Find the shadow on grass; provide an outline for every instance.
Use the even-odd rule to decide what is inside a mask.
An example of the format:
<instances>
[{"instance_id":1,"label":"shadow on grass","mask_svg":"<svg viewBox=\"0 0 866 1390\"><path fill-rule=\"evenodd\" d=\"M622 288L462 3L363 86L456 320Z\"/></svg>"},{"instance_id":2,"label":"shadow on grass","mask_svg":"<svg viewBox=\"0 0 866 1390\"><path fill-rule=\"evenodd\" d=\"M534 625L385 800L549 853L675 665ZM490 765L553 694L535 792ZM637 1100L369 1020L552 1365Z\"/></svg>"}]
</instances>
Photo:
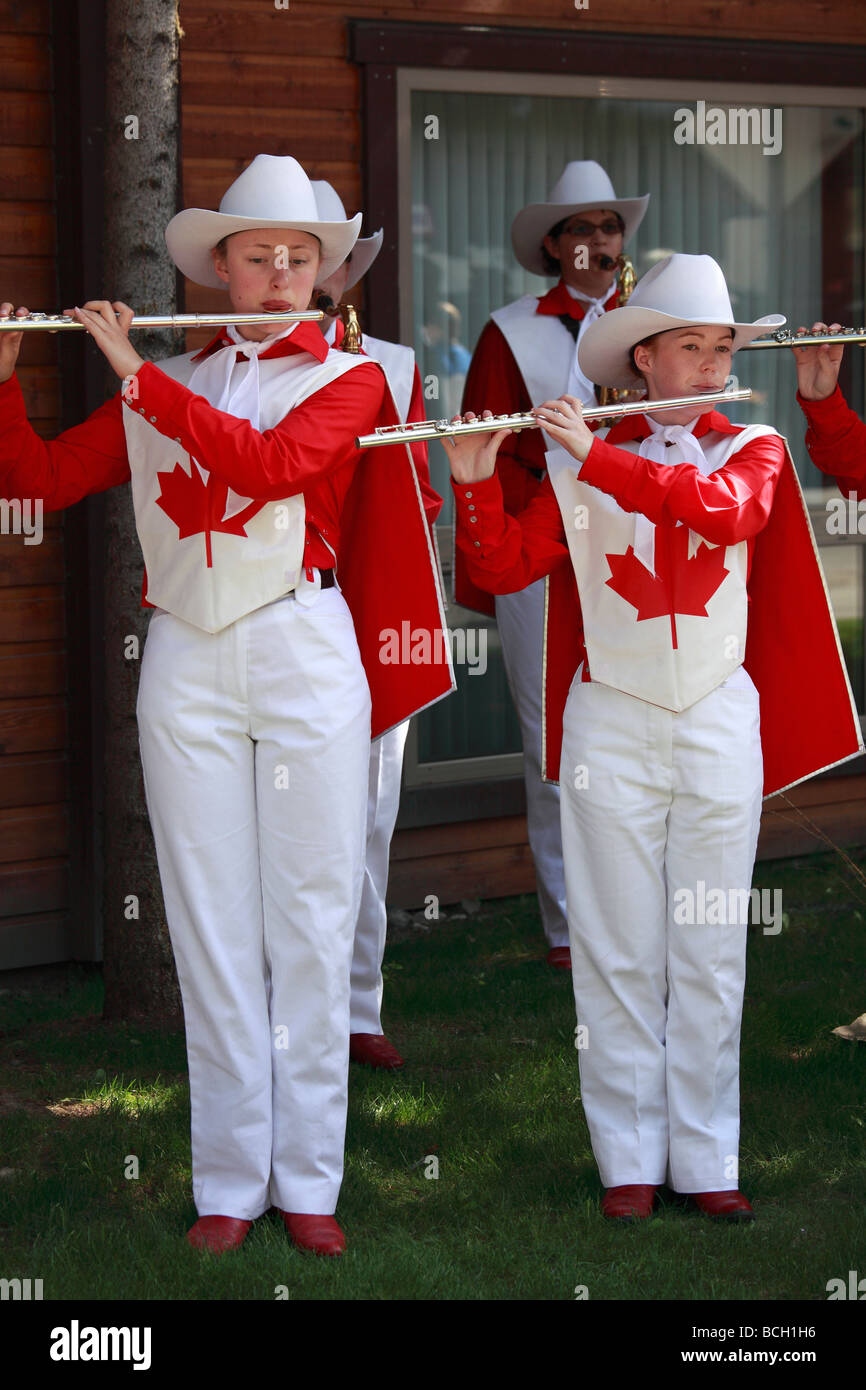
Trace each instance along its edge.
<instances>
[{"instance_id":1,"label":"shadow on grass","mask_svg":"<svg viewBox=\"0 0 866 1390\"><path fill-rule=\"evenodd\" d=\"M1 996L3 1157L0 1162L0 1227L6 1277L44 1277L47 1298L569 1299L584 1285L593 1299L825 1298L826 1281L862 1264L866 1183L866 1049L834 1038L829 1030L863 1011L862 923L829 886L833 865L800 862L759 866L761 883L782 886L787 923L776 937L750 932L742 1069L742 1181L762 1218L751 1229L719 1227L668 1199L651 1221L626 1229L603 1221L599 1212L600 1187L580 1104L571 979L547 968L533 899L511 900L464 924L442 924L428 936L389 947L385 1027L408 1060L404 1071L389 1075L351 1067L346 1171L338 1214L351 1242L343 1261L319 1261L294 1250L273 1214L257 1220L243 1248L220 1261L192 1252L181 1238L193 1219L189 1164L189 1109L183 1035L101 1022L98 974L70 971L71 988L54 998Z\"/></svg>"}]
</instances>

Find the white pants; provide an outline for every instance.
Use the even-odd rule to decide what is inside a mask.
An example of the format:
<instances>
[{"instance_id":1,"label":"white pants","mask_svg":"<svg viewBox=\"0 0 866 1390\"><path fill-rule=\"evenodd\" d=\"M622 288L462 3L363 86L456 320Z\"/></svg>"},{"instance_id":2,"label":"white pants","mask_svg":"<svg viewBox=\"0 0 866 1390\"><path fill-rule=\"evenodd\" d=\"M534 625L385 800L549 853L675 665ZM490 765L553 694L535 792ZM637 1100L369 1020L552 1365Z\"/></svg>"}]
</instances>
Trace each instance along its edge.
<instances>
[{"instance_id":1,"label":"white pants","mask_svg":"<svg viewBox=\"0 0 866 1390\"><path fill-rule=\"evenodd\" d=\"M385 946L387 922L386 897L388 878L390 845L398 812L403 758L409 725L407 721L372 742L370 750L366 830L366 859L360 910L356 926L351 972L351 1000L350 1033L382 1034L381 1013L383 986L381 969Z\"/></svg>"},{"instance_id":2,"label":"white pants","mask_svg":"<svg viewBox=\"0 0 866 1390\"><path fill-rule=\"evenodd\" d=\"M742 910L723 926L700 922L701 890L750 888L761 811L762 769L757 691L743 669L691 708L676 715L599 683L574 681L566 705L561 773L563 838L575 998L579 1023L587 1032L577 1036L582 1098L603 1186L668 1183L680 1193L737 1189L739 1126L739 1038L744 987L747 916Z\"/></svg>"},{"instance_id":3,"label":"white pants","mask_svg":"<svg viewBox=\"0 0 866 1390\"><path fill-rule=\"evenodd\" d=\"M370 699L349 610L337 588L322 591L308 607L289 597L261 608L212 636L164 612L152 617L143 660L138 705L142 762L167 916L183 999L189 1062L194 1200L199 1213L253 1219L273 1205L294 1212L333 1214L342 1178L348 1076L349 972L363 867L365 791L369 756Z\"/></svg>"},{"instance_id":4,"label":"white pants","mask_svg":"<svg viewBox=\"0 0 866 1390\"><path fill-rule=\"evenodd\" d=\"M544 613L544 582L543 578L517 593L497 596L495 602L496 614L507 677L520 724L523 747L528 837L534 861L542 926L550 947L569 946L561 833L559 787L542 779L542 680Z\"/></svg>"}]
</instances>

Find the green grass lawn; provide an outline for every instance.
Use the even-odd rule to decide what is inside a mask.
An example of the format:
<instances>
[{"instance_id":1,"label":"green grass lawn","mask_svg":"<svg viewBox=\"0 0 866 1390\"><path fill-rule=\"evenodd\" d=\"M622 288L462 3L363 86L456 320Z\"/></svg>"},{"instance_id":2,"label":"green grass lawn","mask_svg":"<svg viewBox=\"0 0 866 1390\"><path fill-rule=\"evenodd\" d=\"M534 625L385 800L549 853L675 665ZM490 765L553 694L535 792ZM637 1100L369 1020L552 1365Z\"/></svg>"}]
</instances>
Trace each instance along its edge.
<instances>
[{"instance_id":1,"label":"green grass lawn","mask_svg":"<svg viewBox=\"0 0 866 1390\"><path fill-rule=\"evenodd\" d=\"M318 1260L295 1251L273 1214L258 1220L242 1249L219 1260L193 1252L182 1239L192 1220L187 1089L183 1037L102 1023L99 971L70 966L66 989L50 998L36 987L23 996L13 980L0 997L0 1276L43 1279L45 1299L273 1300L280 1285L292 1299L571 1300L582 1285L590 1300L826 1299L826 1282L855 1268L866 1276L866 1046L838 1040L830 1030L866 1011L865 890L847 878L834 856L758 865L756 886L782 889L786 924L776 937L751 928L743 1037L741 1182L760 1220L742 1229L712 1223L669 1201L652 1220L628 1228L605 1222L599 1212L600 1186L580 1105L570 977L547 968L534 898L486 902L480 915L390 945L386 959L386 1029L408 1060L404 1071L390 1075L352 1067L345 1181L338 1212L350 1245L343 1260ZM124 1176L130 1154L138 1158L138 1178Z\"/></svg>"}]
</instances>

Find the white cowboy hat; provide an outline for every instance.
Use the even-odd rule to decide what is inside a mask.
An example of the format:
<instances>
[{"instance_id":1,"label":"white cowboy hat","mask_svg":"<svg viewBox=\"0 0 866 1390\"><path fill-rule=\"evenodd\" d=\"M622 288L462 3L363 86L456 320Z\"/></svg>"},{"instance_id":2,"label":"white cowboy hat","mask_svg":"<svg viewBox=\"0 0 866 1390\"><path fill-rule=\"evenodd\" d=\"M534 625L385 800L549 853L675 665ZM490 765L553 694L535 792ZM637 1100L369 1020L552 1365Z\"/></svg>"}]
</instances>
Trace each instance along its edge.
<instances>
[{"instance_id":1,"label":"white cowboy hat","mask_svg":"<svg viewBox=\"0 0 866 1390\"><path fill-rule=\"evenodd\" d=\"M607 312L588 327L579 344L578 359L582 371L592 382L613 387L633 386L643 380L632 371L629 352L635 345L653 334L690 326L718 325L731 328L734 332L732 351L785 324L786 318L780 315L768 315L749 323L736 322L723 272L712 256L675 253L663 258L637 283L627 305Z\"/></svg>"},{"instance_id":2,"label":"white cowboy hat","mask_svg":"<svg viewBox=\"0 0 866 1390\"><path fill-rule=\"evenodd\" d=\"M526 205L515 217L511 231L514 253L520 264L533 273L549 276L542 255L542 240L559 221L581 211L613 209L619 213L625 224L623 239L626 244L638 227L646 212L649 196L626 199L617 198L608 174L595 160L572 161L566 165L558 181L550 191L547 202Z\"/></svg>"},{"instance_id":3,"label":"white cowboy hat","mask_svg":"<svg viewBox=\"0 0 866 1390\"><path fill-rule=\"evenodd\" d=\"M379 231L368 237L359 237L352 248L347 288L351 288L358 283L370 268L380 251L384 240L384 232L381 227ZM337 221L346 218L345 207L337 192L327 180L311 180L320 216L324 219Z\"/></svg>"},{"instance_id":4,"label":"white cowboy hat","mask_svg":"<svg viewBox=\"0 0 866 1390\"><path fill-rule=\"evenodd\" d=\"M312 185L301 165L293 157L259 154L231 185L222 198L218 212L196 208L180 211L169 223L165 233L166 244L170 255L183 274L196 283L207 287L226 288L214 270L210 251L224 237L240 231L261 228L283 228L307 232L317 237L321 244L321 258L316 282L326 279L344 261L356 242L361 223L360 213L351 219L322 220Z\"/></svg>"}]
</instances>

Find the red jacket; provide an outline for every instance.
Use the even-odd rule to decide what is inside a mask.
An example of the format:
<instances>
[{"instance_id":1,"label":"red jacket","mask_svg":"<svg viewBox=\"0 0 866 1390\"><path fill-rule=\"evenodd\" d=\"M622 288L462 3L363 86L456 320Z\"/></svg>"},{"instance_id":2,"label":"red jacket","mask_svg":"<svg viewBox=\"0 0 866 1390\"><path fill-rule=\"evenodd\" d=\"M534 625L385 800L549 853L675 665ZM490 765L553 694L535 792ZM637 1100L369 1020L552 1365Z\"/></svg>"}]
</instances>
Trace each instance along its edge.
<instances>
[{"instance_id":1,"label":"red jacket","mask_svg":"<svg viewBox=\"0 0 866 1390\"><path fill-rule=\"evenodd\" d=\"M866 425L846 403L838 385L832 395L820 401L806 400L797 392L797 400L805 414L808 424L806 443L812 462L825 474L835 477L841 491L847 494L854 492L859 498L866 495Z\"/></svg>"},{"instance_id":2,"label":"red jacket","mask_svg":"<svg viewBox=\"0 0 866 1390\"><path fill-rule=\"evenodd\" d=\"M444 501L432 487L430 480L427 443L422 441L415 441L409 445L421 491L424 508L428 523L431 528L435 525ZM412 393L405 423L413 423L425 421L427 417L420 374L416 363L414 373ZM340 318L335 324L334 348L340 349L345 333L345 328ZM361 352L365 354L364 341L362 337Z\"/></svg>"}]
</instances>

